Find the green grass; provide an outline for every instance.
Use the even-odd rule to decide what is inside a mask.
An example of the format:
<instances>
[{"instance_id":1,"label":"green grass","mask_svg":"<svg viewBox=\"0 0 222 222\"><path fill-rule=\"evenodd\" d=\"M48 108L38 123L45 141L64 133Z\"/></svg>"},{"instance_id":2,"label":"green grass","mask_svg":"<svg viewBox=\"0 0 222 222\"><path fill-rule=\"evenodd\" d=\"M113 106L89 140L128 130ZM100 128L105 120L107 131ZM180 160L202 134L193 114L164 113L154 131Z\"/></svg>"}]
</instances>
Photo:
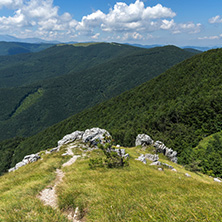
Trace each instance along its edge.
<instances>
[{"instance_id":1,"label":"green grass","mask_svg":"<svg viewBox=\"0 0 222 222\"><path fill-rule=\"evenodd\" d=\"M41 88L40 88L35 92L30 94L22 101L20 105L16 110L12 117L14 117L23 112L23 111L27 109L37 102L38 99L41 98L44 92L45 91Z\"/></svg>"},{"instance_id":2,"label":"green grass","mask_svg":"<svg viewBox=\"0 0 222 222\"><path fill-rule=\"evenodd\" d=\"M221 198L222 192L222 186L212 181L212 179L205 175L188 172L192 177L188 178L183 175L186 171L183 167L166 160L162 161L174 166L177 170L176 173L164 168L164 171L158 171L156 166L148 166L134 159L141 153L140 149L131 148L126 150L131 154L130 166L123 169L105 169L105 168L94 170L89 169L87 157L78 161L72 166L66 169L66 176L63 182L59 187L59 201L61 209L66 209L79 207L82 215L86 221L167 221L221 221L222 217L222 202ZM93 151L92 156L101 155L100 151Z\"/></svg>"},{"instance_id":3,"label":"green grass","mask_svg":"<svg viewBox=\"0 0 222 222\"><path fill-rule=\"evenodd\" d=\"M55 210L48 206L44 206L37 197L40 191L48 185L52 185L55 178L55 172L56 168L60 168L62 164L71 157L61 157L65 147L64 146L60 152L48 155L41 154L43 159L31 164L25 166L12 173L7 173L0 177L0 222L30 222L34 221L43 222L69 222L62 212L73 210L78 207L83 221L115 222L122 221L158 221L163 222L180 221L221 221L222 217L222 188L221 184L215 182L209 177L205 175L192 173L187 171L181 166L171 162L165 159L161 161L169 164L176 168L177 172L164 168L164 171L158 171L156 166L150 166L135 160L140 154L152 150L150 146L145 152L141 147L133 148L126 148L126 152L130 154L130 165L121 169L112 169L100 168L93 170L89 168L89 158L96 157L103 155L101 150L95 150L91 152L87 152L85 157L79 158L73 165L62 168L65 173L64 181L57 186L59 201L59 206L60 210ZM183 175L187 172L193 177L188 178ZM76 148L76 153L81 154L80 149Z\"/></svg>"},{"instance_id":4,"label":"green grass","mask_svg":"<svg viewBox=\"0 0 222 222\"><path fill-rule=\"evenodd\" d=\"M65 216L63 216L61 212L53 209L50 207L46 206L45 207L37 197L40 191L46 187L47 185L52 183L55 178L55 169L60 168L62 164L67 158L65 157L61 157L61 151L60 153L54 154L44 156L44 160L40 160L35 163L30 164L25 166L14 172L5 174L5 175L0 177L0 222L31 222L35 221L42 222L50 222L55 221L68 222Z\"/></svg>"}]
</instances>

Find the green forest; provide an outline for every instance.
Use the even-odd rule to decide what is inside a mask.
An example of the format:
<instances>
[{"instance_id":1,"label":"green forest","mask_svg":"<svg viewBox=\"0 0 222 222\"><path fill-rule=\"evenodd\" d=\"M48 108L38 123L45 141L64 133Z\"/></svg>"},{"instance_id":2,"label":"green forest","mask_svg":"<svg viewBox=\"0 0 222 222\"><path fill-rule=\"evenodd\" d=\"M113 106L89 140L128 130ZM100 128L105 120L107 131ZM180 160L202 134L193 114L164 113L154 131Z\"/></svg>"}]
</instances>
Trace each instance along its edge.
<instances>
[{"instance_id":1,"label":"green forest","mask_svg":"<svg viewBox=\"0 0 222 222\"><path fill-rule=\"evenodd\" d=\"M93 67L80 71L73 71L68 74L36 82L32 84L19 87L10 87L0 89L0 140L7 139L17 136L24 137L30 136L83 110L118 95L143 83L155 77L174 65L194 55L174 46L169 46L150 49L143 49L129 46L114 44L101 44L103 43L85 47L66 45L56 46L46 50L46 55L51 49L54 53L58 49L58 59L61 58L62 53L67 52L73 56L72 58L66 57L64 60L70 59L69 63L62 60L54 65L53 59L56 58L56 54L49 56L50 60L44 63L52 69L57 69L57 65L61 68L66 65L73 66L73 63L78 63L76 70L88 65ZM47 71L47 67L38 69ZM33 76L42 76L33 72ZM81 55L81 53L85 55L77 57L77 54Z\"/></svg>"},{"instance_id":2,"label":"green forest","mask_svg":"<svg viewBox=\"0 0 222 222\"><path fill-rule=\"evenodd\" d=\"M47 129L36 135L26 139L20 143L15 150L12 160L12 165L19 161L27 153L34 152L56 146L57 141L67 134L77 130L83 130L96 126L107 129L112 135L116 142L125 146L134 146L134 142L138 133L145 133L151 136L155 140L162 140L167 146L172 148L178 152L179 159L179 163L184 164L188 164L195 159L194 149L202 139L212 134L222 130L222 86L222 64L222 49L215 49L195 56L173 67L159 76L139 86L105 102L83 111ZM200 164L203 169L205 163L203 160ZM211 173L219 176L216 170ZM205 154L206 159L208 154Z\"/></svg>"}]
</instances>

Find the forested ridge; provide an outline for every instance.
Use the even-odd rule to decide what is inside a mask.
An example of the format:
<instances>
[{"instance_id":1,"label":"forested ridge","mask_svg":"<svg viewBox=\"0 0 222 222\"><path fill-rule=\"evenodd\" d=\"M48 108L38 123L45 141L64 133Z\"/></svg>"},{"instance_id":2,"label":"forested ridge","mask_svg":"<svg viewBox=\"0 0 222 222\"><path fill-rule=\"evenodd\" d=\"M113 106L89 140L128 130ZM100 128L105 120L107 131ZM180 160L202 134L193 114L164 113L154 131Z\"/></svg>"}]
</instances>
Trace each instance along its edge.
<instances>
[{"instance_id":1,"label":"forested ridge","mask_svg":"<svg viewBox=\"0 0 222 222\"><path fill-rule=\"evenodd\" d=\"M33 135L50 126L65 119L70 116L99 103L118 95L123 92L139 85L151 79L165 71L177 63L194 55L174 46L161 47L150 49L144 49L118 44L108 44L102 43L83 47L66 45L56 46L46 50L45 55L47 59L51 58L50 63L45 62L51 70L58 66L65 71L62 67L68 65L73 67L75 63L79 63L74 69L80 71L73 71L60 76L36 82L32 84L19 87L7 88L0 89L0 140L11 138L15 136L25 137ZM62 53L67 53L70 57L65 56L58 62L55 60L61 57ZM48 70L40 67L45 73ZM51 57L46 54L55 55ZM69 61L63 62L67 58ZM85 70L80 70L85 66Z\"/></svg>"},{"instance_id":2,"label":"forested ridge","mask_svg":"<svg viewBox=\"0 0 222 222\"><path fill-rule=\"evenodd\" d=\"M50 147L55 146L57 141L65 135L75 130L82 130L96 126L107 129L113 136L116 142L126 146L133 146L137 133L146 133L156 140L158 139L164 142L168 146L178 151L179 163L188 164L194 160L195 156L193 151L200 141L207 136L222 130L222 49L214 49L195 56L173 67L159 76L141 85L118 96L75 115L55 125L32 137L28 138L19 145L16 150L12 162L15 163L23 157L26 153L33 152ZM204 161L199 165L204 169ZM218 175L217 171L213 173ZM206 152L206 160L208 154Z\"/></svg>"}]
</instances>

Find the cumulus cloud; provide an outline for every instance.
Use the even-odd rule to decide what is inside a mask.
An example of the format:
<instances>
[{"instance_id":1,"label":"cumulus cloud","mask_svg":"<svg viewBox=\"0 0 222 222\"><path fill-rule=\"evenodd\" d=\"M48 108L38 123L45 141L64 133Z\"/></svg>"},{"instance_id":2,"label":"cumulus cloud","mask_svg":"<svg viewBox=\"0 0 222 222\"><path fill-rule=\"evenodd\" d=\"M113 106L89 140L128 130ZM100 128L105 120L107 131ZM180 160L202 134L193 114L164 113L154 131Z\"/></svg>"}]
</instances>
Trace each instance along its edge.
<instances>
[{"instance_id":1,"label":"cumulus cloud","mask_svg":"<svg viewBox=\"0 0 222 222\"><path fill-rule=\"evenodd\" d=\"M195 24L192 22L187 22L189 23L184 23L176 24L173 29L174 30L172 30L174 34L176 34L184 32L192 34L199 33L201 31L202 25L199 23Z\"/></svg>"},{"instance_id":2,"label":"cumulus cloud","mask_svg":"<svg viewBox=\"0 0 222 222\"><path fill-rule=\"evenodd\" d=\"M118 2L111 8L110 8L108 13L105 13L100 10L98 10L82 17L81 21L77 21L67 12L59 16L59 7L54 5L53 0L0 0L0 8L6 7L14 10L14 15L6 17L4 16L0 17L0 31L9 34L17 34L17 37L36 37L52 39L60 39L62 40L79 36L85 36L93 39L97 39L104 35L117 36L121 39L126 40L142 40L147 39L152 36L151 33L158 30L169 31L175 34L184 32L191 33L195 33L200 32L201 24L194 24L193 22L181 24L177 24L174 19L176 13L170 8L165 7L160 4L150 7L149 5L147 8L142 0L137 0L133 3L129 4L122 2Z\"/></svg>"},{"instance_id":3,"label":"cumulus cloud","mask_svg":"<svg viewBox=\"0 0 222 222\"><path fill-rule=\"evenodd\" d=\"M209 22L209 23L213 24L218 23L222 23L222 19L221 16L217 15L218 16L213 17L208 20Z\"/></svg>"},{"instance_id":4,"label":"cumulus cloud","mask_svg":"<svg viewBox=\"0 0 222 222\"><path fill-rule=\"evenodd\" d=\"M67 12L61 15L58 14L59 7L53 5L53 0L1 0L0 7L4 7L11 8L15 9L14 15L6 17L4 16L0 17L0 30L9 32L7 33L13 32L14 35L17 30L17 36L23 35L26 37L33 35L37 35L33 37L50 37L48 38L58 37L59 32L74 32L74 29L78 22L73 19L71 15Z\"/></svg>"},{"instance_id":5,"label":"cumulus cloud","mask_svg":"<svg viewBox=\"0 0 222 222\"><path fill-rule=\"evenodd\" d=\"M22 5L23 1L24 0L1 0L0 3L0 8L5 7L12 9L16 8Z\"/></svg>"},{"instance_id":6,"label":"cumulus cloud","mask_svg":"<svg viewBox=\"0 0 222 222\"><path fill-rule=\"evenodd\" d=\"M217 40L222 38L222 34L214 36L208 36L200 37L197 39L202 40Z\"/></svg>"},{"instance_id":7,"label":"cumulus cloud","mask_svg":"<svg viewBox=\"0 0 222 222\"><path fill-rule=\"evenodd\" d=\"M93 39L98 39L100 35L100 33L96 33L96 34L90 37Z\"/></svg>"},{"instance_id":8,"label":"cumulus cloud","mask_svg":"<svg viewBox=\"0 0 222 222\"><path fill-rule=\"evenodd\" d=\"M113 6L115 7L110 9L108 14L105 14L99 10L89 15L83 17L82 20L77 27L78 30L86 30L86 29L90 30L95 27L100 27L103 31L108 32L112 32L135 31L144 30L151 31L157 29L157 23L152 20L157 20L163 18L173 18L177 14L169 8L163 7L160 3L152 7L145 7L144 3L140 0L136 0L136 2L129 5L123 2L118 2Z\"/></svg>"},{"instance_id":9,"label":"cumulus cloud","mask_svg":"<svg viewBox=\"0 0 222 222\"><path fill-rule=\"evenodd\" d=\"M145 38L140 34L136 32L132 32L134 33L124 33L122 40L126 41L127 39L127 41L132 40L140 40Z\"/></svg>"}]
</instances>

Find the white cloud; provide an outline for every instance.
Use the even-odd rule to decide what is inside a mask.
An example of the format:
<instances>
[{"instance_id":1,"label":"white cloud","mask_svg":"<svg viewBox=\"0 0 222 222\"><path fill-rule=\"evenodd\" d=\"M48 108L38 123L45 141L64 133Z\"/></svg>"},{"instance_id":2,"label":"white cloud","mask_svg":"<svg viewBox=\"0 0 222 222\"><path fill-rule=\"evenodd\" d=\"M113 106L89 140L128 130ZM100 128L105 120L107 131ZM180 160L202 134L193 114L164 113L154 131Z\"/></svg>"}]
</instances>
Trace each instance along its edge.
<instances>
[{"instance_id":1,"label":"white cloud","mask_svg":"<svg viewBox=\"0 0 222 222\"><path fill-rule=\"evenodd\" d=\"M134 33L124 33L122 40L126 41L127 39L127 41L134 40L139 40L143 39L143 36L140 34L136 32L132 32Z\"/></svg>"},{"instance_id":2,"label":"white cloud","mask_svg":"<svg viewBox=\"0 0 222 222\"><path fill-rule=\"evenodd\" d=\"M222 38L222 34L221 34L217 36L208 36L200 37L197 39L202 40L217 40Z\"/></svg>"},{"instance_id":3,"label":"white cloud","mask_svg":"<svg viewBox=\"0 0 222 222\"><path fill-rule=\"evenodd\" d=\"M59 7L54 5L53 0L0 0L0 9L6 7L14 10L14 15L6 17L4 16L0 17L0 32L7 32L7 34L15 35L18 37L38 37L47 39L68 40L77 36L82 37L96 39L102 38L104 34L107 39L109 34L110 39L119 37L119 39L140 40L148 39L152 37L151 33L159 30L168 31L175 34L178 33L196 33L201 31L201 24L194 24L193 22L177 24L173 18L177 15L172 9L158 4L152 7L146 7L142 0L137 0L133 3L129 4L122 2L118 2L111 8L110 8L108 13L105 13L100 10L98 10L82 17L81 21L77 21L67 12L61 15L59 13Z\"/></svg>"},{"instance_id":4,"label":"white cloud","mask_svg":"<svg viewBox=\"0 0 222 222\"><path fill-rule=\"evenodd\" d=\"M100 35L100 33L96 33L96 34L90 37L93 39L98 39Z\"/></svg>"},{"instance_id":5,"label":"white cloud","mask_svg":"<svg viewBox=\"0 0 222 222\"><path fill-rule=\"evenodd\" d=\"M169 21L169 20L164 19L163 21L162 19L162 23L160 27L162 29L168 30L173 28L173 26L174 28L176 24L175 23L173 19Z\"/></svg>"},{"instance_id":6,"label":"white cloud","mask_svg":"<svg viewBox=\"0 0 222 222\"><path fill-rule=\"evenodd\" d=\"M195 24L193 22L189 22L187 23L183 23L175 24L172 30L173 33L176 34L182 33L185 32L191 34L195 34L200 32L202 27L203 26L199 23Z\"/></svg>"},{"instance_id":7,"label":"white cloud","mask_svg":"<svg viewBox=\"0 0 222 222\"><path fill-rule=\"evenodd\" d=\"M23 1L24 0L1 0L0 3L0 8L5 7L12 9L16 8L22 5Z\"/></svg>"},{"instance_id":8,"label":"white cloud","mask_svg":"<svg viewBox=\"0 0 222 222\"><path fill-rule=\"evenodd\" d=\"M222 23L222 19L221 16L217 15L218 16L213 17L208 20L210 24L211 22L211 24L218 23Z\"/></svg>"},{"instance_id":9,"label":"white cloud","mask_svg":"<svg viewBox=\"0 0 222 222\"><path fill-rule=\"evenodd\" d=\"M10 8L14 8L15 10L14 15L6 17L4 16L0 17L0 32L7 31L7 35L11 33L16 34L17 30L17 37L50 37L48 38L58 37L60 31L61 36L68 31L73 34L75 31L74 29L77 24L77 20L76 22L69 13L65 13L61 15L58 14L59 7L53 5L53 0L1 0L0 7L4 6Z\"/></svg>"},{"instance_id":10,"label":"white cloud","mask_svg":"<svg viewBox=\"0 0 222 222\"><path fill-rule=\"evenodd\" d=\"M139 31L143 30L152 31L158 29L157 23L152 20L157 20L163 18L171 18L177 15L169 8L163 7L160 3L152 7L145 7L144 3L140 0L136 0L136 2L129 5L122 2L118 2L115 4L113 9L111 8L108 14L105 14L99 10L89 15L83 17L82 20L77 27L78 30L86 30L86 29L90 30L95 27L100 27L103 31L107 32L111 32L116 31L114 32L133 31Z\"/></svg>"}]
</instances>

